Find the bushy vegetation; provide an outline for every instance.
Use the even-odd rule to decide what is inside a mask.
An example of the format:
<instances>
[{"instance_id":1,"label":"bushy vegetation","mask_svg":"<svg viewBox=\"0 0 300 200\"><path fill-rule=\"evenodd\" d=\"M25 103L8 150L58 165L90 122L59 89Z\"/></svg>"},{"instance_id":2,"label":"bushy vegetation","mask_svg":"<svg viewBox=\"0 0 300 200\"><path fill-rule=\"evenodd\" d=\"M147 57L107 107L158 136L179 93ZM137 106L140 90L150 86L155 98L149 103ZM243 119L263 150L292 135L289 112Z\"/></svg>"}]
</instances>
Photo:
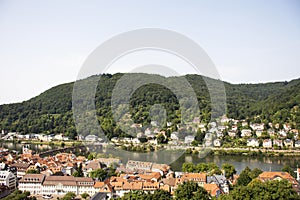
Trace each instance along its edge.
<instances>
[{"instance_id":1,"label":"bushy vegetation","mask_svg":"<svg viewBox=\"0 0 300 200\"><path fill-rule=\"evenodd\" d=\"M12 194L11 194L7 196L4 198L1 199L3 200L36 200L36 198L34 197L30 197L30 192L23 192L19 190L14 191Z\"/></svg>"}]
</instances>

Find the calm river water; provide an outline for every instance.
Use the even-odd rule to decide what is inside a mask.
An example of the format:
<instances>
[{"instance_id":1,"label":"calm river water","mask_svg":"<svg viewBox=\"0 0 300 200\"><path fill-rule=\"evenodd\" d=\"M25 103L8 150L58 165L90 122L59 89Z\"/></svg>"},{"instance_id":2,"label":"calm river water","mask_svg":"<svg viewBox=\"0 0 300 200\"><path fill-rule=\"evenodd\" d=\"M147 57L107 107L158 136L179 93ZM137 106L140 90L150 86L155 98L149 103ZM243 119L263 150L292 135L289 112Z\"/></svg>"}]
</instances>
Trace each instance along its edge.
<instances>
[{"instance_id":1,"label":"calm river water","mask_svg":"<svg viewBox=\"0 0 300 200\"><path fill-rule=\"evenodd\" d=\"M300 167L300 157L290 157L292 156L284 157L273 157L255 156L257 157L241 156L243 155L238 156L222 155L223 156L213 155L209 155L203 158L196 155L186 155L184 154L171 164L172 169L176 171L180 171L181 167L184 162L191 162L197 164L203 162L213 162L220 166L224 163L230 163L234 165L238 173L239 173L247 166L252 169L257 167L265 171L280 171L283 166L287 165L296 170L298 163ZM143 156L143 154L128 152L128 156L124 155L121 159L125 164L128 159L132 159L136 160L147 161L147 157ZM31 148L37 152L41 152L52 149L57 148L61 147L54 146L35 144L37 145L31 144ZM0 143L0 147L7 148L13 150L21 151L23 144L13 143ZM156 162L160 163L164 163L164 159L160 159Z\"/></svg>"}]
</instances>

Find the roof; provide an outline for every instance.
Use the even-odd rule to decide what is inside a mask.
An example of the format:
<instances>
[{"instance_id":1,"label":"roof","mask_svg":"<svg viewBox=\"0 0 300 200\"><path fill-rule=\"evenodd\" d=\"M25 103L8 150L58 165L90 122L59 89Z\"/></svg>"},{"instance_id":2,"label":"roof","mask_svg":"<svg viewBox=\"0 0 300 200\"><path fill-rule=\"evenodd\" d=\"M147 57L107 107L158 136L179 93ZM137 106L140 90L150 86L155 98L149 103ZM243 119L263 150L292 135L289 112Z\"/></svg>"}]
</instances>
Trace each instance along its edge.
<instances>
[{"instance_id":1,"label":"roof","mask_svg":"<svg viewBox=\"0 0 300 200\"><path fill-rule=\"evenodd\" d=\"M258 179L263 181L272 180L280 178L281 179L285 179L292 183L296 183L296 182L295 178L291 176L288 172L265 172L261 173L258 177Z\"/></svg>"},{"instance_id":2,"label":"roof","mask_svg":"<svg viewBox=\"0 0 300 200\"><path fill-rule=\"evenodd\" d=\"M99 192L97 193L90 198L90 200L106 200L106 193L103 193Z\"/></svg>"},{"instance_id":3,"label":"roof","mask_svg":"<svg viewBox=\"0 0 300 200\"><path fill-rule=\"evenodd\" d=\"M154 179L158 179L161 178L161 174L158 172L152 172L154 173L146 174L139 174L138 176L142 179L146 180L150 180L154 178Z\"/></svg>"},{"instance_id":4,"label":"roof","mask_svg":"<svg viewBox=\"0 0 300 200\"><path fill-rule=\"evenodd\" d=\"M95 169L99 169L100 168L101 170L102 166L101 168L101 163L98 161L93 161L89 162L85 167L82 168L84 169L88 169L86 170L90 169L95 170Z\"/></svg>"},{"instance_id":5,"label":"roof","mask_svg":"<svg viewBox=\"0 0 300 200\"><path fill-rule=\"evenodd\" d=\"M65 176L48 176L50 177L46 177L43 185L55 185L59 184L71 186L77 186L75 185L85 186L89 186L94 185L94 182L92 178L85 177L81 177Z\"/></svg>"},{"instance_id":6,"label":"roof","mask_svg":"<svg viewBox=\"0 0 300 200\"><path fill-rule=\"evenodd\" d=\"M181 179L186 180L195 181L199 181L199 180L207 182L206 181L206 174L204 173L185 173L187 174L183 174L181 178Z\"/></svg>"},{"instance_id":7,"label":"roof","mask_svg":"<svg viewBox=\"0 0 300 200\"><path fill-rule=\"evenodd\" d=\"M13 163L15 164L10 165L14 167L27 169L30 165L30 163Z\"/></svg>"},{"instance_id":8,"label":"roof","mask_svg":"<svg viewBox=\"0 0 300 200\"><path fill-rule=\"evenodd\" d=\"M41 174L25 174L19 182L22 183L29 183L27 182L34 183L42 183L44 181L45 175Z\"/></svg>"},{"instance_id":9,"label":"roof","mask_svg":"<svg viewBox=\"0 0 300 200\"><path fill-rule=\"evenodd\" d=\"M100 188L104 186L106 184L103 182L95 182L94 187L95 188Z\"/></svg>"},{"instance_id":10,"label":"roof","mask_svg":"<svg viewBox=\"0 0 300 200\"><path fill-rule=\"evenodd\" d=\"M126 190L142 190L143 184L142 182L125 182L123 185L123 189Z\"/></svg>"},{"instance_id":11,"label":"roof","mask_svg":"<svg viewBox=\"0 0 300 200\"><path fill-rule=\"evenodd\" d=\"M219 191L220 190L217 184L211 183L213 184L204 184L203 187L205 190L213 196L216 196L217 195L217 191Z\"/></svg>"}]
</instances>

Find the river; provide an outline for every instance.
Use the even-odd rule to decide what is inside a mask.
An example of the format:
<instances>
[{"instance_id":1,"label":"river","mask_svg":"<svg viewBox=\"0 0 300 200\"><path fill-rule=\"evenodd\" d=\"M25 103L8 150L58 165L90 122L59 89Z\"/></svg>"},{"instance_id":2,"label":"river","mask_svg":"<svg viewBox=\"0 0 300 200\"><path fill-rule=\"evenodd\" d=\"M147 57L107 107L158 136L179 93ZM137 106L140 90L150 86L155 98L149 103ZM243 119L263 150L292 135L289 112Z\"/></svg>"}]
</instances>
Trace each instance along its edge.
<instances>
[{"instance_id":1,"label":"river","mask_svg":"<svg viewBox=\"0 0 300 200\"><path fill-rule=\"evenodd\" d=\"M257 156L253 157L240 155L233 155L235 156L227 155L209 155L203 158L202 158L197 155L188 155L184 154L171 164L172 169L176 171L181 171L181 167L184 162L191 162L197 164L203 162L207 163L212 162L216 163L217 165L221 167L223 163L230 163L234 165L236 169L237 173L239 173L247 166L251 168L251 169L255 168L259 168L265 171L281 171L281 169L285 164L296 170L298 163L300 167L300 157L294 157L290 156L284 157L275 157ZM126 152L129 154L120 158L124 164L128 159L132 159L144 161L147 161L147 157L144 156L144 154L130 152ZM43 144L31 144L31 149L37 152L41 152L49 150L56 148L61 148L58 146L51 146ZM23 144L15 143L0 143L0 147L7 148L13 150L21 151ZM160 163L164 163L164 159L159 159L155 162Z\"/></svg>"}]
</instances>

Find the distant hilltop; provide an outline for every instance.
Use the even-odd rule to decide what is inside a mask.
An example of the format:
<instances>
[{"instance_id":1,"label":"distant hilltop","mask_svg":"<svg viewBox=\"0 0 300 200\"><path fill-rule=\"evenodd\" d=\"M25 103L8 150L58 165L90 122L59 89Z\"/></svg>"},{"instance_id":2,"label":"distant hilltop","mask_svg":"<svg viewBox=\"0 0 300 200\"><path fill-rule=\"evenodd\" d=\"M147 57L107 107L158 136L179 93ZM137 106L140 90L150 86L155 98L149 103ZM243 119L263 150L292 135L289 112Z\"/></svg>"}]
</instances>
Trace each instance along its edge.
<instances>
[{"instance_id":1,"label":"distant hilltop","mask_svg":"<svg viewBox=\"0 0 300 200\"><path fill-rule=\"evenodd\" d=\"M223 82L226 92L226 102L227 104L226 115L231 118L238 119L248 119L254 122L261 123L261 122L286 123L292 124L296 129L300 130L300 78L292 81L252 84L232 84L227 82ZM29 100L20 103L0 105L0 130L4 130L8 132L33 133L58 134L62 133L72 139L77 137L76 129L74 123L72 109L72 94L74 82L56 86ZM149 114L150 107L156 104L160 104L166 109L167 117L167 122L174 125L174 130L177 123L180 123L180 106L178 100L172 91L162 85L156 84L147 84L137 89L130 98L130 117L135 123L144 125L143 127L151 126L151 118ZM101 76L100 84L96 92L96 112L102 129L109 138L127 136L116 123L113 119L111 108L111 100L112 92L117 82L124 74L119 73L114 75L106 74ZM205 80L206 79L216 83L221 81L197 75L185 75L184 77L192 87L197 97L201 113L198 120L205 123L209 122L211 114L211 100ZM162 77L167 81L175 81L180 77ZM127 74L128 82L130 86L131 77L136 76L136 74ZM87 128L89 125L87 121L85 129L93 131ZM179 90L185 90L185 88L176 88ZM147 75L155 77L159 75Z\"/></svg>"}]
</instances>

